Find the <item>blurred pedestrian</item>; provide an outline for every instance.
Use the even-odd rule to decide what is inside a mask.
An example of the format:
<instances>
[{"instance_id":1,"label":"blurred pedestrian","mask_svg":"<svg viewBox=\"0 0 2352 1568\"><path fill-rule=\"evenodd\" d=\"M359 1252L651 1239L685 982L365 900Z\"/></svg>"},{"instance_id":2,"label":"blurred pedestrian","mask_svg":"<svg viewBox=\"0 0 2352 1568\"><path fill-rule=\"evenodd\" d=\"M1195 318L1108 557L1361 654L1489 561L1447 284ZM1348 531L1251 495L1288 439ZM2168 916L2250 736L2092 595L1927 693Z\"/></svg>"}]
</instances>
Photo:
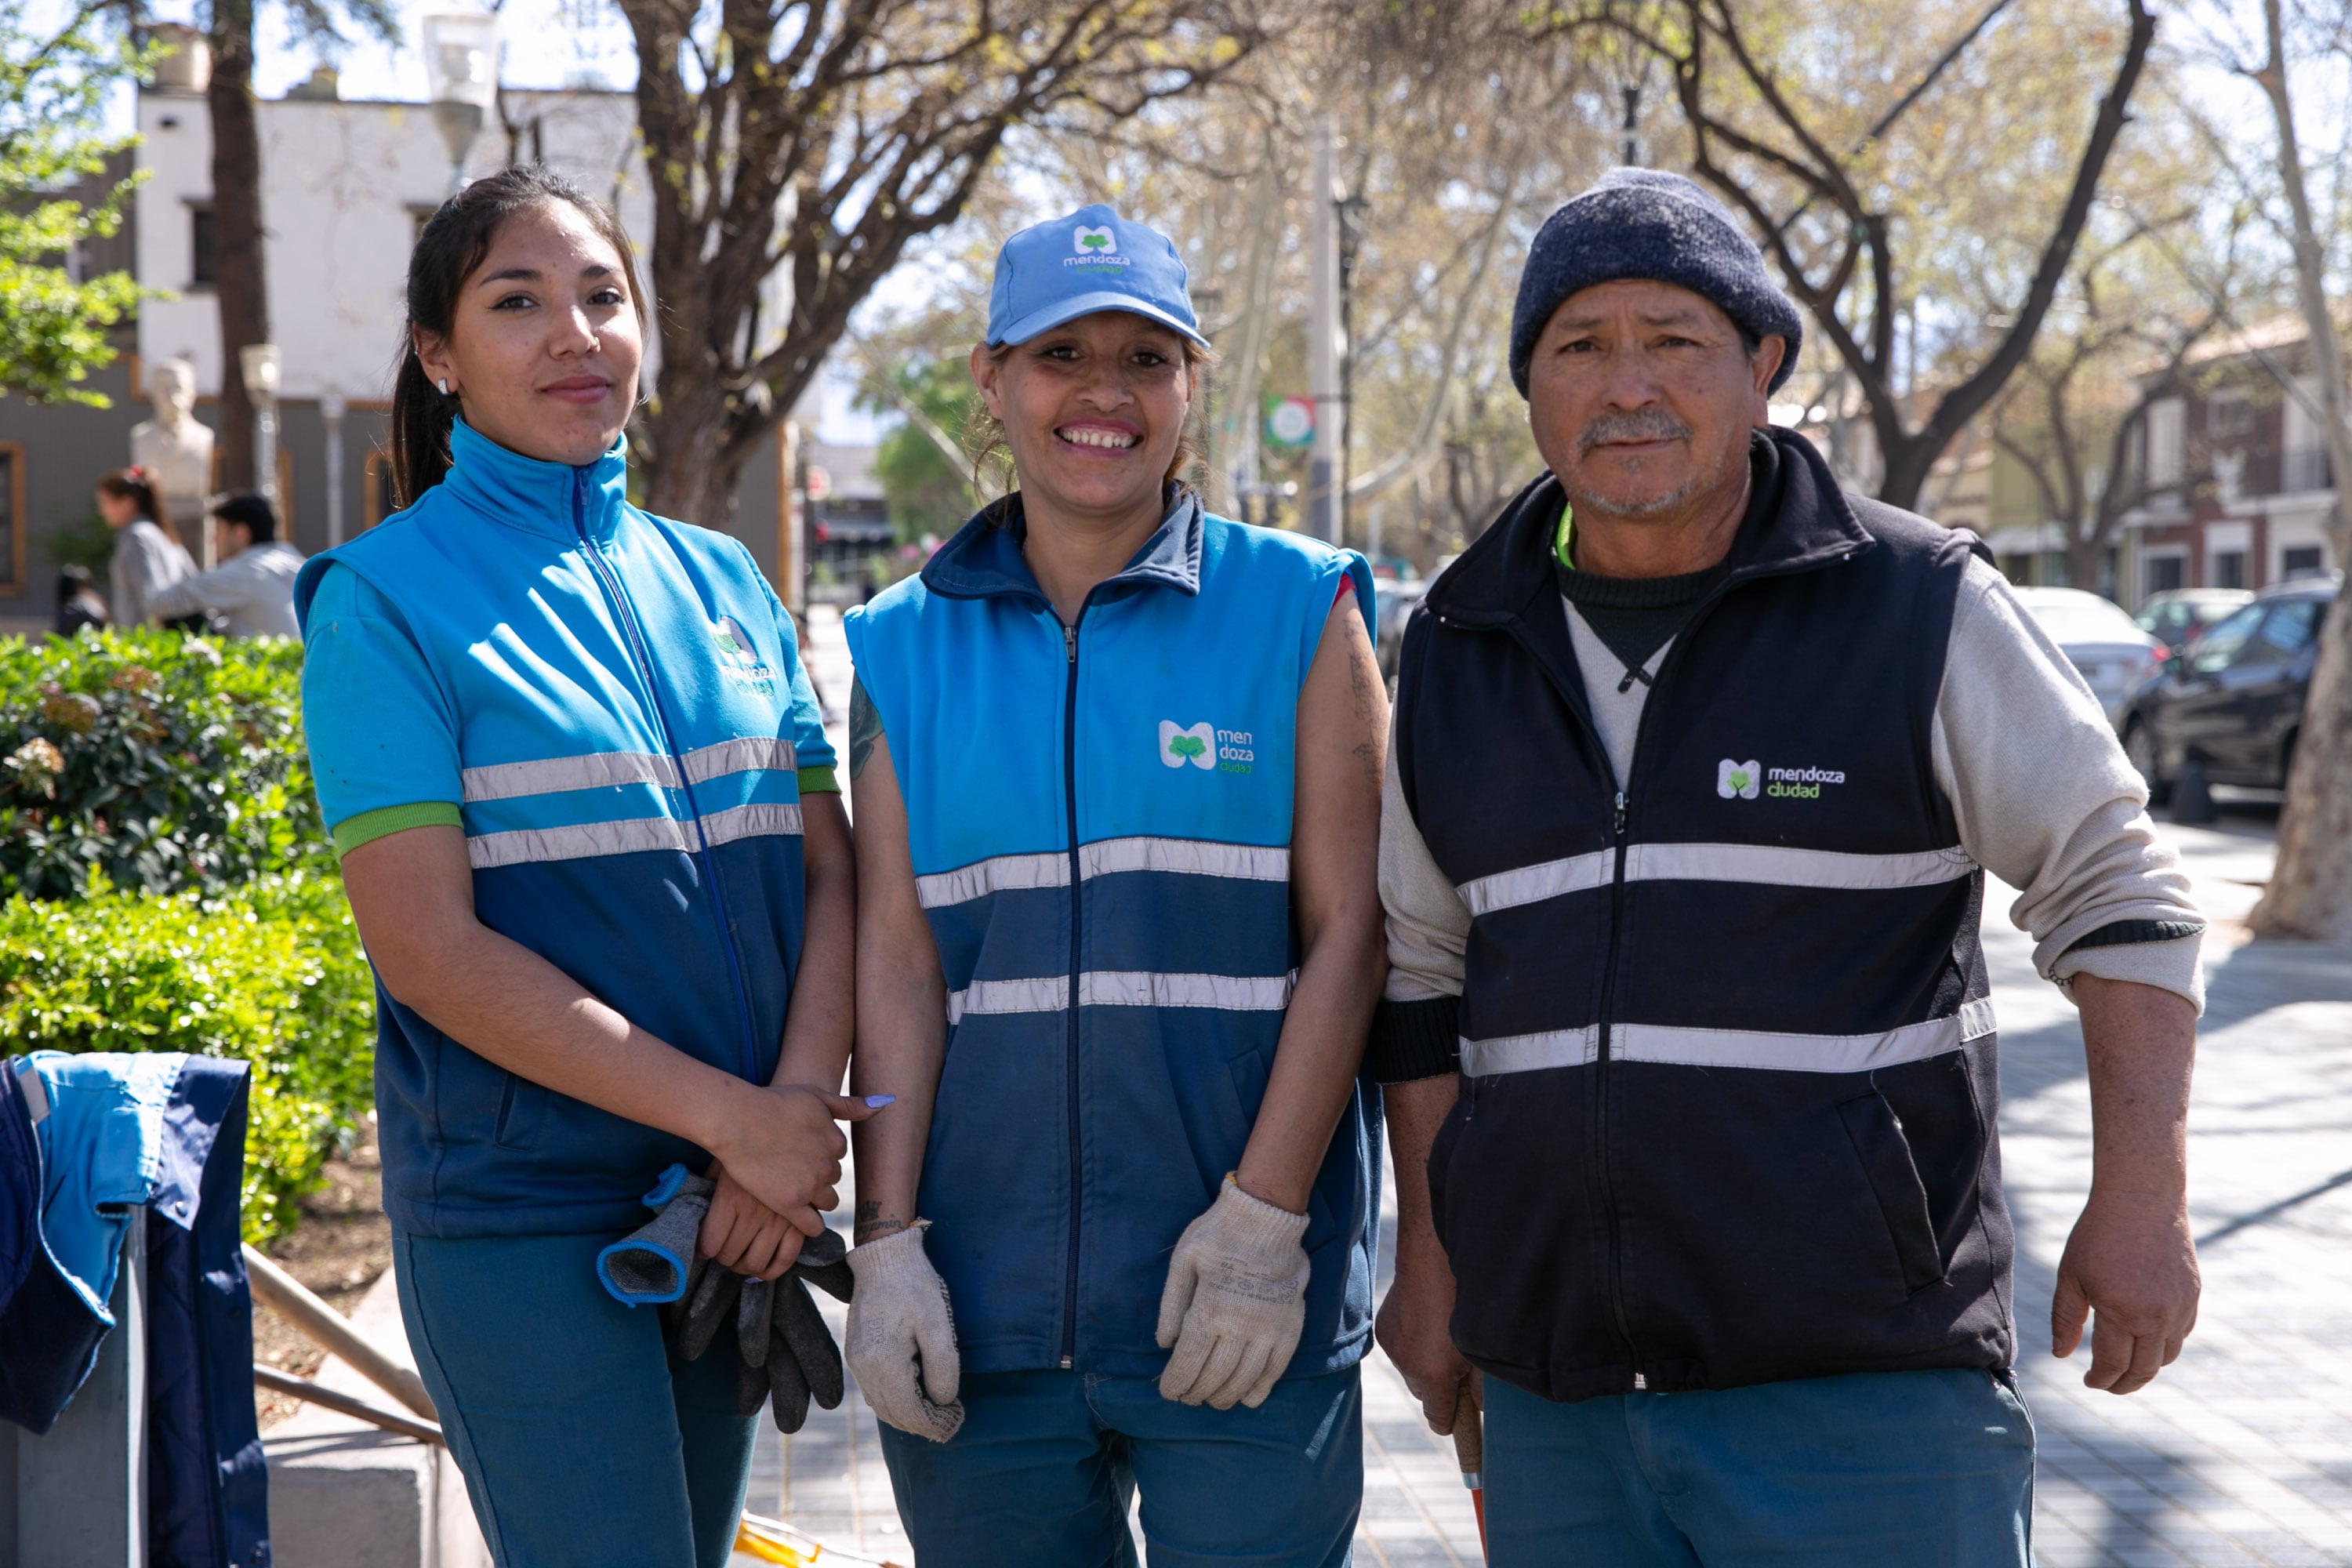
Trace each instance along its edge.
<instances>
[{"instance_id":1,"label":"blurred pedestrian","mask_svg":"<svg viewBox=\"0 0 2352 1568\"><path fill-rule=\"evenodd\" d=\"M198 614L219 623L229 636L301 637L293 606L294 582L306 558L278 536L278 519L268 499L249 491L228 496L213 505L206 522L213 530L217 567L183 579L153 595L149 610L164 620Z\"/></svg>"},{"instance_id":2,"label":"blurred pedestrian","mask_svg":"<svg viewBox=\"0 0 2352 1568\"><path fill-rule=\"evenodd\" d=\"M96 504L102 519L117 534L110 565L112 622L123 628L162 624L163 617L152 607L157 595L195 573L195 566L148 471L134 466L103 476L96 486Z\"/></svg>"},{"instance_id":3,"label":"blurred pedestrian","mask_svg":"<svg viewBox=\"0 0 2352 1568\"><path fill-rule=\"evenodd\" d=\"M2030 1562L2034 1436L2015 1378L2011 1229L1999 1176L1997 1037L1979 929L1989 870L2021 892L2008 912L2036 939L2036 966L2080 1007L2094 1122L2090 1195L2058 1268L2051 1345L2068 1354L2095 1310L2089 1385L2128 1394L2174 1358L2195 1320L2200 1284L2185 1206L2185 1127L2204 926L2097 700L2019 605L1976 538L1845 491L1811 445L1766 415L1798 352L1803 323L1730 215L1686 178L1624 169L1554 213L1529 247L1510 335L1510 366L1547 468L1435 584L1405 633L1380 854L1391 969L1366 1070L1384 1085L1400 1192L1399 1263L1379 1335L1438 1430L1482 1396L1491 1563L1691 1568L1818 1563L2022 1568Z\"/></svg>"},{"instance_id":4,"label":"blurred pedestrian","mask_svg":"<svg viewBox=\"0 0 2352 1568\"><path fill-rule=\"evenodd\" d=\"M60 567L57 590L57 606L53 627L58 636L71 637L86 626L103 628L110 622L107 604L95 589L93 575L88 567L75 563Z\"/></svg>"}]
</instances>

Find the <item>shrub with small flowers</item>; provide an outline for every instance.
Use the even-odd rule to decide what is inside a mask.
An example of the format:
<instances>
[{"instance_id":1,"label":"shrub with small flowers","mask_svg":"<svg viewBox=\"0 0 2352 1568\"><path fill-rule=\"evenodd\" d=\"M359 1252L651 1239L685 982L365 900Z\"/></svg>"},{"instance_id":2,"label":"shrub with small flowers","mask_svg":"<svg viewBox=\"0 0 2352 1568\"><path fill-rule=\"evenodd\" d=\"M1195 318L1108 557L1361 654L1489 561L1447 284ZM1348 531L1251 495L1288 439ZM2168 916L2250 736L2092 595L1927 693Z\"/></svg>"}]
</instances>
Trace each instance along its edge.
<instances>
[{"instance_id":1,"label":"shrub with small flowers","mask_svg":"<svg viewBox=\"0 0 2352 1568\"><path fill-rule=\"evenodd\" d=\"M0 896L20 891L35 898L77 897L99 873L113 887L158 892L224 890L267 870L332 869L331 853L318 817L299 724L299 645L281 639L216 640L145 630L27 641L0 638Z\"/></svg>"},{"instance_id":2,"label":"shrub with small flowers","mask_svg":"<svg viewBox=\"0 0 2352 1568\"><path fill-rule=\"evenodd\" d=\"M254 1068L245 1179L246 1234L257 1242L290 1226L331 1147L372 1103L373 987L313 796L299 720L300 647L288 640L215 640L143 630L27 642L0 637L0 1037L6 1051L179 1051L247 1058Z\"/></svg>"}]
</instances>

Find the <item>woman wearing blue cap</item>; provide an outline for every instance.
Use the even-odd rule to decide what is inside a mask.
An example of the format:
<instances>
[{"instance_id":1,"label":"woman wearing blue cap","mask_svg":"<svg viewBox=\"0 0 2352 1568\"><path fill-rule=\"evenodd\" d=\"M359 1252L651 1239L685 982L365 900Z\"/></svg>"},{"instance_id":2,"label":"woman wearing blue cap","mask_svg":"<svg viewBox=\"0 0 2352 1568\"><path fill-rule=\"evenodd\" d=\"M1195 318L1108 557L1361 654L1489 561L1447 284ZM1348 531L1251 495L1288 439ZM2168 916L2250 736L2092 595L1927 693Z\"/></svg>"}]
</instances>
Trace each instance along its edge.
<instances>
[{"instance_id":1,"label":"woman wearing blue cap","mask_svg":"<svg viewBox=\"0 0 2352 1568\"><path fill-rule=\"evenodd\" d=\"M1379 1103L1355 1078L1384 970L1375 858L1386 703L1367 632L1370 572L1357 554L1210 515L1179 477L1193 457L1183 437L1207 353L1171 242L1098 205L1015 235L998 255L988 332L971 367L1019 479L909 579L848 618L856 666L851 767L860 848L857 1091L898 1094L899 1121L861 1127L849 1363L877 1416L901 1511L924 1565L1131 1562L1127 1504L1137 1489L1153 1563L1345 1563L1361 1493L1357 1363L1369 1343Z\"/></svg>"}]
</instances>

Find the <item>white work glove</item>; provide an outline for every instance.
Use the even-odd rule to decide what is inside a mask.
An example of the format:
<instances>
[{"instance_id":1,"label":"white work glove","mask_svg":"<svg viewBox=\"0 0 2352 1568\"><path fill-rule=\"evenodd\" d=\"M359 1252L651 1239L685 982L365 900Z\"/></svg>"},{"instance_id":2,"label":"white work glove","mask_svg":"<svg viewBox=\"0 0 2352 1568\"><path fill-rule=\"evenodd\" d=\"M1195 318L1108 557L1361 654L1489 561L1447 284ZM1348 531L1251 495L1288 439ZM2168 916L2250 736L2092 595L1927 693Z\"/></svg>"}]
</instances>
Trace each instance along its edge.
<instances>
[{"instance_id":1,"label":"white work glove","mask_svg":"<svg viewBox=\"0 0 2352 1568\"><path fill-rule=\"evenodd\" d=\"M1301 1243L1308 1216L1287 1212L1248 1194L1228 1175L1214 1205L1188 1226L1175 1248L1158 1317L1157 1343L1174 1350L1159 1383L1164 1398L1228 1410L1237 1403L1255 1408L1265 1401L1285 1371L1302 1334L1310 1261Z\"/></svg>"},{"instance_id":2,"label":"white work glove","mask_svg":"<svg viewBox=\"0 0 2352 1568\"><path fill-rule=\"evenodd\" d=\"M943 1444L956 1434L966 1414L959 1399L960 1363L946 1286L927 1260L922 1237L928 1222L919 1221L912 1226L852 1248L846 1258L856 1280L846 1323L845 1358L863 1395L879 1420L903 1431Z\"/></svg>"}]
</instances>

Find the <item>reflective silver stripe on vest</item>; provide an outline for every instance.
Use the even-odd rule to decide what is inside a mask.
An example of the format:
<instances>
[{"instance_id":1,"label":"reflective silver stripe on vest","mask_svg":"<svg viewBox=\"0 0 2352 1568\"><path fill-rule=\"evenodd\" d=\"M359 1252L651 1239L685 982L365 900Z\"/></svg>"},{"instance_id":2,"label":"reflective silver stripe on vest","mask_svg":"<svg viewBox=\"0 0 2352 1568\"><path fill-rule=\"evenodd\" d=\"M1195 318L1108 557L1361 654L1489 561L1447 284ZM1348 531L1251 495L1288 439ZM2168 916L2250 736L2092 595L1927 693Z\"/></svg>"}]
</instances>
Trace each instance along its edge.
<instances>
[{"instance_id":1,"label":"reflective silver stripe on vest","mask_svg":"<svg viewBox=\"0 0 2352 1568\"><path fill-rule=\"evenodd\" d=\"M798 836L803 832L802 808L798 804L759 803L707 813L702 819L706 842L713 847L753 837Z\"/></svg>"},{"instance_id":2,"label":"reflective silver stripe on vest","mask_svg":"<svg viewBox=\"0 0 2352 1568\"><path fill-rule=\"evenodd\" d=\"M1082 878L1143 871L1286 882L1289 875L1289 850L1286 847L1149 837L1133 837L1087 843L1079 850ZM1066 851L993 857L953 870L917 878L919 900L924 909L949 907L1000 891L1066 887L1069 858Z\"/></svg>"},{"instance_id":3,"label":"reflective silver stripe on vest","mask_svg":"<svg viewBox=\"0 0 2352 1568\"><path fill-rule=\"evenodd\" d=\"M685 752L683 760L687 780L697 784L737 773L758 770L796 773L796 750L793 742L780 737L740 737Z\"/></svg>"},{"instance_id":4,"label":"reflective silver stripe on vest","mask_svg":"<svg viewBox=\"0 0 2352 1568\"><path fill-rule=\"evenodd\" d=\"M466 768L461 775L462 799L467 804L539 795L640 784L673 788L679 786L679 771L667 755L632 752L611 752ZM685 779L696 783L752 770L797 771L794 742L776 737L740 737L684 753Z\"/></svg>"},{"instance_id":5,"label":"reflective silver stripe on vest","mask_svg":"<svg viewBox=\"0 0 2352 1568\"><path fill-rule=\"evenodd\" d=\"M1604 886L1611 879L1614 851L1599 851L1521 868L1476 879L1460 886L1457 891L1474 917Z\"/></svg>"},{"instance_id":6,"label":"reflective silver stripe on vest","mask_svg":"<svg viewBox=\"0 0 2352 1568\"><path fill-rule=\"evenodd\" d=\"M667 818L641 818L602 823L503 831L467 838L469 864L478 870L525 863L551 861L657 850L692 850L688 824Z\"/></svg>"},{"instance_id":7,"label":"reflective silver stripe on vest","mask_svg":"<svg viewBox=\"0 0 2352 1568\"><path fill-rule=\"evenodd\" d=\"M1246 1011L1278 1011L1286 1006L1296 982L1296 973L1278 976L1243 976L1144 972L1086 972L1079 978L1079 1004L1083 1006L1148 1006ZM966 1016L1056 1012L1066 1009L1068 996L1066 976L977 982L947 996L948 1021L953 1026Z\"/></svg>"},{"instance_id":8,"label":"reflective silver stripe on vest","mask_svg":"<svg viewBox=\"0 0 2352 1568\"><path fill-rule=\"evenodd\" d=\"M1634 844L1627 852L1627 880L1690 880L1751 883L1840 890L1877 890L1928 887L1970 876L1977 867L1965 850L1957 847L1915 853L1873 855L1745 844L1655 843Z\"/></svg>"},{"instance_id":9,"label":"reflective silver stripe on vest","mask_svg":"<svg viewBox=\"0 0 2352 1568\"><path fill-rule=\"evenodd\" d=\"M925 910L963 903L999 891L1065 887L1068 879L1068 855L1065 852L1001 856L972 863L956 869L916 878L919 900Z\"/></svg>"},{"instance_id":10,"label":"reflective silver stripe on vest","mask_svg":"<svg viewBox=\"0 0 2352 1568\"><path fill-rule=\"evenodd\" d=\"M1465 1038L1460 1043L1462 1072L1473 1077L1539 1070L1552 1068L1590 1064L1597 1059L1599 1026L1578 1029L1545 1032L1475 1041Z\"/></svg>"},{"instance_id":11,"label":"reflective silver stripe on vest","mask_svg":"<svg viewBox=\"0 0 2352 1568\"><path fill-rule=\"evenodd\" d=\"M1213 974L1141 972L1087 972L1080 976L1079 1005L1203 1008L1235 1011L1278 1011L1287 1006L1296 975L1242 977Z\"/></svg>"},{"instance_id":12,"label":"reflective silver stripe on vest","mask_svg":"<svg viewBox=\"0 0 2352 1568\"><path fill-rule=\"evenodd\" d=\"M1993 1005L1989 996L1965 1003L1957 1015L1866 1035L1822 1035L1621 1024L1611 1030L1611 1050L1615 1059L1668 1065L1828 1073L1861 1072L1942 1055L1996 1031ZM1599 1027L1460 1042L1463 1070L1473 1077L1590 1064L1597 1059Z\"/></svg>"},{"instance_id":13,"label":"reflective silver stripe on vest","mask_svg":"<svg viewBox=\"0 0 2352 1568\"><path fill-rule=\"evenodd\" d=\"M1934 886L1972 875L1977 865L1958 847L1903 854L1874 855L1744 844L1653 842L1633 845L1626 850L1626 881L1696 880L1847 890L1885 890ZM1606 886L1612 876L1612 851L1599 851L1498 873L1461 885L1457 890L1473 917Z\"/></svg>"},{"instance_id":14,"label":"reflective silver stripe on vest","mask_svg":"<svg viewBox=\"0 0 2352 1568\"><path fill-rule=\"evenodd\" d=\"M1064 1010L1067 1001L1067 981L1066 976L977 982L947 996L947 1019L952 1026L968 1015L983 1016L1057 1012Z\"/></svg>"},{"instance_id":15,"label":"reflective silver stripe on vest","mask_svg":"<svg viewBox=\"0 0 2352 1568\"><path fill-rule=\"evenodd\" d=\"M1134 837L1093 842L1080 847L1081 875L1088 879L1115 873L1147 871L1285 882L1288 881L1290 853L1286 847L1151 837Z\"/></svg>"},{"instance_id":16,"label":"reflective silver stripe on vest","mask_svg":"<svg viewBox=\"0 0 2352 1568\"><path fill-rule=\"evenodd\" d=\"M677 772L667 756L634 752L612 752L466 768L461 774L462 800L468 804L554 793L641 784L677 788Z\"/></svg>"}]
</instances>

